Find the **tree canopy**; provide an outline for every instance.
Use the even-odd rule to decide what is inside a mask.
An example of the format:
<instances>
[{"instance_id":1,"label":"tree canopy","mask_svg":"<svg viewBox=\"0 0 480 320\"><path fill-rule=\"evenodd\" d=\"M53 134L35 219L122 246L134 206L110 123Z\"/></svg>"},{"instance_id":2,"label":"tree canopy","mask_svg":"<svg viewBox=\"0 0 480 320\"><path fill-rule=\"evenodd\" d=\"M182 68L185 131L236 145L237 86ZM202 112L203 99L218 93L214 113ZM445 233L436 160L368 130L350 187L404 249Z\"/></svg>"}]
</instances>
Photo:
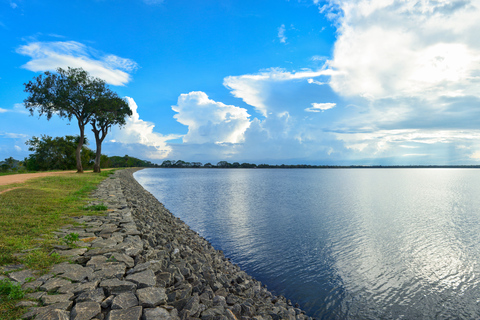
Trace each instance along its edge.
<instances>
[{"instance_id":1,"label":"tree canopy","mask_svg":"<svg viewBox=\"0 0 480 320\"><path fill-rule=\"evenodd\" d=\"M85 138L85 127L92 119L95 115L97 109L101 109L101 107L109 97L112 97L112 93L103 80L89 76L87 72L80 68L69 68L65 70L59 67L56 74L48 71L36 77L32 80L25 84L25 90L29 95L24 101L25 106L33 116L35 109L40 115L45 115L48 120L55 114L62 118L67 118L70 122L74 117L77 121L80 132L77 146L75 151L77 172L82 173L83 169L80 155Z\"/></svg>"},{"instance_id":2,"label":"tree canopy","mask_svg":"<svg viewBox=\"0 0 480 320\"><path fill-rule=\"evenodd\" d=\"M30 171L57 170L71 170L76 167L75 150L78 144L79 136L72 136L68 135L64 137L57 137L53 138L44 134L40 138L35 136L25 142L29 147L29 151L34 152L24 159L24 166ZM94 152L83 145L81 155L82 166L87 167L93 162ZM89 144L86 140L84 144Z\"/></svg>"},{"instance_id":3,"label":"tree canopy","mask_svg":"<svg viewBox=\"0 0 480 320\"><path fill-rule=\"evenodd\" d=\"M125 100L121 98L115 93L107 89L105 93L98 101L96 105L95 112L90 121L95 138L96 144L96 154L94 168L94 172L100 172L101 152L101 146L110 128L114 125L124 126L126 122L126 117L132 115L132 112Z\"/></svg>"}]
</instances>

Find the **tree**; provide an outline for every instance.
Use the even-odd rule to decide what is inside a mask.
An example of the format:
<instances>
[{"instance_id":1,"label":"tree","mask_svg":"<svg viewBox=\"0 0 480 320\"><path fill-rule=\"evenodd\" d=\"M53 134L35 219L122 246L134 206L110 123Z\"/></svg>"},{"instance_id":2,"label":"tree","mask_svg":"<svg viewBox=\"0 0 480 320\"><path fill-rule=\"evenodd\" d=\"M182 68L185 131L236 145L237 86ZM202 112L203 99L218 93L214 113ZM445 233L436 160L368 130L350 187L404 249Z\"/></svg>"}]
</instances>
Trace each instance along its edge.
<instances>
[{"instance_id":1,"label":"tree","mask_svg":"<svg viewBox=\"0 0 480 320\"><path fill-rule=\"evenodd\" d=\"M40 115L46 115L48 121L55 114L62 118L67 118L70 122L73 117L76 117L80 133L75 152L77 173L82 173L83 169L81 159L81 152L85 139L85 126L88 124L95 112L95 107L106 92L106 86L103 80L89 76L87 72L80 68L71 68L69 67L67 71L61 68L57 68L57 74L46 72L25 84L25 90L29 95L24 101L25 106L30 112L32 116L37 109Z\"/></svg>"},{"instance_id":2,"label":"tree","mask_svg":"<svg viewBox=\"0 0 480 320\"><path fill-rule=\"evenodd\" d=\"M100 172L101 152L101 145L105 138L110 128L114 125L124 126L126 122L126 116L131 116L132 112L126 101L113 92L108 88L106 88L104 93L97 101L93 115L90 121L95 138L96 144L96 154L94 168L94 172Z\"/></svg>"},{"instance_id":3,"label":"tree","mask_svg":"<svg viewBox=\"0 0 480 320\"><path fill-rule=\"evenodd\" d=\"M43 170L52 170L56 169L61 170L70 170L76 167L75 149L78 144L79 137L78 136L52 137L46 135L42 135L41 138L33 137L25 143L30 146L29 151L33 152L24 162L28 170L36 171ZM91 163L94 155L92 150L84 146L82 148L81 157L82 165L86 167ZM86 138L84 144L88 144Z\"/></svg>"}]
</instances>

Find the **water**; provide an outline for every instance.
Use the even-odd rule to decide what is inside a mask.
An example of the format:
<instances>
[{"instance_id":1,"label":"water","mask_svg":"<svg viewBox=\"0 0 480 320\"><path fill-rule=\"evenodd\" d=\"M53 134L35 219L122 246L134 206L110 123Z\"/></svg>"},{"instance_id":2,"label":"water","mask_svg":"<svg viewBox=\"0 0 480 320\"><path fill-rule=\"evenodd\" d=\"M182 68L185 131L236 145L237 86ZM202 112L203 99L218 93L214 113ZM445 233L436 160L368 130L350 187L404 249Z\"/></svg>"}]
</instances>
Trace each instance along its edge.
<instances>
[{"instance_id":1,"label":"water","mask_svg":"<svg viewBox=\"0 0 480 320\"><path fill-rule=\"evenodd\" d=\"M470 169L230 169L147 169L135 173L135 178L173 213L180 218L254 277L267 285L269 289L299 303L309 315L323 319L422 319L480 318L480 170Z\"/></svg>"}]
</instances>

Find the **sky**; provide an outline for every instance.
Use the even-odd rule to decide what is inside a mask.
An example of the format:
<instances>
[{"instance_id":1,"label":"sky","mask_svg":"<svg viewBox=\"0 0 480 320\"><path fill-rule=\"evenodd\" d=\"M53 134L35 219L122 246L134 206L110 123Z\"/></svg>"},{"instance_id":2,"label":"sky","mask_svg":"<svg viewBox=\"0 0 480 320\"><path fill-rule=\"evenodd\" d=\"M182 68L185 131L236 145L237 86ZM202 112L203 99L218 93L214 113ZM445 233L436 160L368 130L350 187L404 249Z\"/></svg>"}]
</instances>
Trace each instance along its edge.
<instances>
[{"instance_id":1,"label":"sky","mask_svg":"<svg viewBox=\"0 0 480 320\"><path fill-rule=\"evenodd\" d=\"M133 113L123 128L112 128L103 144L102 153L109 155L128 155L161 164L165 159L216 163L220 161L278 164L360 165L480 165L480 18L480 0L145 0L0 0L0 160L10 157L21 160L30 153L25 142L35 136L47 135L51 137L80 134L75 121L29 114L23 104L25 98L24 84L46 71L54 71L58 68L81 67L91 75L105 80L111 89L127 100ZM95 149L93 134L87 129L91 149Z\"/></svg>"}]
</instances>

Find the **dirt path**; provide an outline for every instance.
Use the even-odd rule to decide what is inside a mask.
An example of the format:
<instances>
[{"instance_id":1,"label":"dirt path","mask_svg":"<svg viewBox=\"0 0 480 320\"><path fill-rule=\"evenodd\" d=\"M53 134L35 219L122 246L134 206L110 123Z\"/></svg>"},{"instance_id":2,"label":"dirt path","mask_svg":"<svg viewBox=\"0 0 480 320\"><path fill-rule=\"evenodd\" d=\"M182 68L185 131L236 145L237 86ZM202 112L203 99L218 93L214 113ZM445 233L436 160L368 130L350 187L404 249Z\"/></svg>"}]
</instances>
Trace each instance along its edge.
<instances>
[{"instance_id":1,"label":"dirt path","mask_svg":"<svg viewBox=\"0 0 480 320\"><path fill-rule=\"evenodd\" d=\"M19 174L0 176L0 186L5 185L7 185L17 183L22 183L26 181L27 180L35 178L48 176L65 174L68 173L74 173L77 171L73 170L71 171L49 172ZM4 192L6 191L5 189Z\"/></svg>"}]
</instances>

